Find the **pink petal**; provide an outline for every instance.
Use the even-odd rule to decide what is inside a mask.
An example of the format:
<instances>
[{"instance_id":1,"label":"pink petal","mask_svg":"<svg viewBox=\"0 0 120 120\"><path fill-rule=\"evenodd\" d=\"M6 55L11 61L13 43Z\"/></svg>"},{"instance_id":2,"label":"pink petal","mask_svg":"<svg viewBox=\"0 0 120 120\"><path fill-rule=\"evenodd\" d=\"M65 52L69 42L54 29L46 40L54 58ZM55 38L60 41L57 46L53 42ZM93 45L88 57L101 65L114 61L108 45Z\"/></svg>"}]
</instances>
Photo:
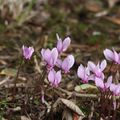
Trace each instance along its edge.
<instances>
[{"instance_id":1,"label":"pink petal","mask_svg":"<svg viewBox=\"0 0 120 120\"><path fill-rule=\"evenodd\" d=\"M99 79L100 78L95 78L95 82L96 86L104 90L104 84L103 80Z\"/></svg>"},{"instance_id":2,"label":"pink petal","mask_svg":"<svg viewBox=\"0 0 120 120\"><path fill-rule=\"evenodd\" d=\"M62 66L62 60L61 59L57 59L56 64L57 67L61 68Z\"/></svg>"},{"instance_id":3,"label":"pink petal","mask_svg":"<svg viewBox=\"0 0 120 120\"><path fill-rule=\"evenodd\" d=\"M114 93L115 95L115 92L117 85L116 85L112 83L110 86L110 91Z\"/></svg>"},{"instance_id":4,"label":"pink petal","mask_svg":"<svg viewBox=\"0 0 120 120\"><path fill-rule=\"evenodd\" d=\"M89 76L88 79L94 81L95 81L95 75L93 74Z\"/></svg>"},{"instance_id":5,"label":"pink petal","mask_svg":"<svg viewBox=\"0 0 120 120\"><path fill-rule=\"evenodd\" d=\"M77 73L78 77L82 79L83 80L85 76L85 69L83 65L81 64L78 68Z\"/></svg>"},{"instance_id":6,"label":"pink petal","mask_svg":"<svg viewBox=\"0 0 120 120\"><path fill-rule=\"evenodd\" d=\"M48 75L48 79L51 84L53 84L55 79L55 73L54 69L50 71Z\"/></svg>"},{"instance_id":7,"label":"pink petal","mask_svg":"<svg viewBox=\"0 0 120 120\"><path fill-rule=\"evenodd\" d=\"M115 91L115 94L118 95L120 94L120 84L118 84Z\"/></svg>"},{"instance_id":8,"label":"pink petal","mask_svg":"<svg viewBox=\"0 0 120 120\"><path fill-rule=\"evenodd\" d=\"M27 47L23 45L23 47L22 45L23 56L27 59L29 55L29 51Z\"/></svg>"},{"instance_id":9,"label":"pink petal","mask_svg":"<svg viewBox=\"0 0 120 120\"><path fill-rule=\"evenodd\" d=\"M58 52L56 48L53 48L51 52L51 57L53 61L53 65L55 65L58 57Z\"/></svg>"},{"instance_id":10,"label":"pink petal","mask_svg":"<svg viewBox=\"0 0 120 120\"><path fill-rule=\"evenodd\" d=\"M56 64L58 56L58 52L56 48L53 48L50 52L48 58L46 60L48 64L48 65L52 67Z\"/></svg>"},{"instance_id":11,"label":"pink petal","mask_svg":"<svg viewBox=\"0 0 120 120\"><path fill-rule=\"evenodd\" d=\"M34 48L32 47L27 48L29 49L29 59L30 59L34 51Z\"/></svg>"},{"instance_id":12,"label":"pink petal","mask_svg":"<svg viewBox=\"0 0 120 120\"><path fill-rule=\"evenodd\" d=\"M68 61L68 57L67 57L63 60L62 65L62 69L67 73L69 71L68 64L69 64Z\"/></svg>"},{"instance_id":13,"label":"pink petal","mask_svg":"<svg viewBox=\"0 0 120 120\"><path fill-rule=\"evenodd\" d=\"M101 76L99 78L103 80L104 80L105 76L103 72L101 72Z\"/></svg>"},{"instance_id":14,"label":"pink petal","mask_svg":"<svg viewBox=\"0 0 120 120\"><path fill-rule=\"evenodd\" d=\"M89 61L88 64L88 66L89 70L93 72L94 74L96 70L95 71L96 67L96 66L93 62Z\"/></svg>"},{"instance_id":15,"label":"pink petal","mask_svg":"<svg viewBox=\"0 0 120 120\"><path fill-rule=\"evenodd\" d=\"M61 38L57 35L59 34L56 34L57 38L57 50L60 52L62 52L62 43L63 45Z\"/></svg>"},{"instance_id":16,"label":"pink petal","mask_svg":"<svg viewBox=\"0 0 120 120\"><path fill-rule=\"evenodd\" d=\"M119 55L119 59L118 64L120 64L120 53L117 55Z\"/></svg>"},{"instance_id":17,"label":"pink petal","mask_svg":"<svg viewBox=\"0 0 120 120\"><path fill-rule=\"evenodd\" d=\"M114 50L113 49L114 53L114 61L117 63L119 63L119 57L118 53Z\"/></svg>"},{"instance_id":18,"label":"pink petal","mask_svg":"<svg viewBox=\"0 0 120 120\"><path fill-rule=\"evenodd\" d=\"M64 39L62 48L64 53L65 50L66 51L69 46L71 42L71 39L68 37Z\"/></svg>"},{"instance_id":19,"label":"pink petal","mask_svg":"<svg viewBox=\"0 0 120 120\"><path fill-rule=\"evenodd\" d=\"M62 69L67 73L69 70L74 64L74 59L73 55L68 55L64 60L62 63Z\"/></svg>"},{"instance_id":20,"label":"pink petal","mask_svg":"<svg viewBox=\"0 0 120 120\"><path fill-rule=\"evenodd\" d=\"M58 71L55 76L55 83L54 81L55 86L59 86L58 85L61 81L62 76L61 75L61 71Z\"/></svg>"},{"instance_id":21,"label":"pink petal","mask_svg":"<svg viewBox=\"0 0 120 120\"><path fill-rule=\"evenodd\" d=\"M50 59L51 53L50 49L42 49L41 52L43 59L48 62Z\"/></svg>"},{"instance_id":22,"label":"pink petal","mask_svg":"<svg viewBox=\"0 0 120 120\"><path fill-rule=\"evenodd\" d=\"M112 76L109 76L107 82L105 83L105 87L108 88L109 88L112 83Z\"/></svg>"},{"instance_id":23,"label":"pink petal","mask_svg":"<svg viewBox=\"0 0 120 120\"><path fill-rule=\"evenodd\" d=\"M113 61L114 57L113 52L111 50L107 49L106 48L103 52L106 59L110 61Z\"/></svg>"},{"instance_id":24,"label":"pink petal","mask_svg":"<svg viewBox=\"0 0 120 120\"><path fill-rule=\"evenodd\" d=\"M29 54L27 49L28 48L23 45L22 49L23 53L23 56L27 59L28 58L28 54Z\"/></svg>"},{"instance_id":25,"label":"pink petal","mask_svg":"<svg viewBox=\"0 0 120 120\"><path fill-rule=\"evenodd\" d=\"M99 62L95 68L94 72L97 77L101 77L102 74L102 70L100 69L100 65Z\"/></svg>"},{"instance_id":26,"label":"pink petal","mask_svg":"<svg viewBox=\"0 0 120 120\"><path fill-rule=\"evenodd\" d=\"M69 62L68 66L69 70L74 64L75 60L73 55L68 55L68 64Z\"/></svg>"},{"instance_id":27,"label":"pink petal","mask_svg":"<svg viewBox=\"0 0 120 120\"><path fill-rule=\"evenodd\" d=\"M106 68L107 64L106 60L103 60L100 65L100 68L102 72L105 68Z\"/></svg>"},{"instance_id":28,"label":"pink petal","mask_svg":"<svg viewBox=\"0 0 120 120\"><path fill-rule=\"evenodd\" d=\"M90 75L90 71L88 67L86 67L85 72L87 75Z\"/></svg>"}]
</instances>

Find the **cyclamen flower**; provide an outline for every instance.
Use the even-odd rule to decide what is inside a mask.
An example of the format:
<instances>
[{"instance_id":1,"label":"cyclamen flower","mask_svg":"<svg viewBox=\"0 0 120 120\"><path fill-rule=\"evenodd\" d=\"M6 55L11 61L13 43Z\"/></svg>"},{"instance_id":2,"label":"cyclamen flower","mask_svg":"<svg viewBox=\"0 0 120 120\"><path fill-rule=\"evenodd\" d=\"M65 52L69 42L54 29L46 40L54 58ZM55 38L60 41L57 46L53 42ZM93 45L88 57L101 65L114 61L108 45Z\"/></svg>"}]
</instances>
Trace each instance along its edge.
<instances>
[{"instance_id":1,"label":"cyclamen flower","mask_svg":"<svg viewBox=\"0 0 120 120\"><path fill-rule=\"evenodd\" d=\"M81 64L78 68L77 73L78 77L82 79L81 80L85 83L87 83L90 79L90 72L88 68L89 67L85 67Z\"/></svg>"},{"instance_id":2,"label":"cyclamen flower","mask_svg":"<svg viewBox=\"0 0 120 120\"><path fill-rule=\"evenodd\" d=\"M74 64L75 60L74 61L74 56L72 55L68 55L63 61L59 59L57 61L56 66L57 66L63 70L64 70L65 73L68 73L70 69Z\"/></svg>"},{"instance_id":3,"label":"cyclamen flower","mask_svg":"<svg viewBox=\"0 0 120 120\"><path fill-rule=\"evenodd\" d=\"M62 40L58 35L57 33L57 49L59 53L61 53L65 51L66 51L69 46L71 42L71 39L68 37L63 40L65 41L62 41Z\"/></svg>"},{"instance_id":4,"label":"cyclamen flower","mask_svg":"<svg viewBox=\"0 0 120 120\"><path fill-rule=\"evenodd\" d=\"M51 69L48 75L48 79L52 86L57 87L61 81L62 76L61 75L61 71L56 72L53 68L52 71Z\"/></svg>"},{"instance_id":5,"label":"cyclamen flower","mask_svg":"<svg viewBox=\"0 0 120 120\"><path fill-rule=\"evenodd\" d=\"M88 63L88 67L91 72L92 72L94 77L93 76L94 80L96 76L98 78L104 79L104 76L103 71L106 67L107 63L106 60L103 60L100 64L99 62L96 66L93 62L89 61Z\"/></svg>"},{"instance_id":6,"label":"cyclamen flower","mask_svg":"<svg viewBox=\"0 0 120 120\"><path fill-rule=\"evenodd\" d=\"M112 61L118 64L120 64L120 52L119 54L113 49L114 50L105 49L103 52L106 59L110 61Z\"/></svg>"},{"instance_id":7,"label":"cyclamen flower","mask_svg":"<svg viewBox=\"0 0 120 120\"><path fill-rule=\"evenodd\" d=\"M113 95L117 96L120 95L120 84L117 84L117 85L113 83L110 85L110 90L113 94Z\"/></svg>"},{"instance_id":8,"label":"cyclamen flower","mask_svg":"<svg viewBox=\"0 0 120 120\"><path fill-rule=\"evenodd\" d=\"M112 76L109 76L106 83L103 82L105 81L101 79L96 77L95 80L95 85L100 88L104 91L109 89L112 83Z\"/></svg>"},{"instance_id":9,"label":"cyclamen flower","mask_svg":"<svg viewBox=\"0 0 120 120\"><path fill-rule=\"evenodd\" d=\"M47 49L43 49L41 50L41 54L43 59L47 65L48 69L52 69L56 63L58 56L58 52L56 48L51 49L53 50Z\"/></svg>"},{"instance_id":10,"label":"cyclamen flower","mask_svg":"<svg viewBox=\"0 0 120 120\"><path fill-rule=\"evenodd\" d=\"M104 91L105 90L105 86L103 80L97 77L95 79L95 85L100 88Z\"/></svg>"},{"instance_id":11,"label":"cyclamen flower","mask_svg":"<svg viewBox=\"0 0 120 120\"><path fill-rule=\"evenodd\" d=\"M23 45L22 48L22 50L24 58L30 60L30 58L31 58L34 51L34 48L32 47L27 47Z\"/></svg>"},{"instance_id":12,"label":"cyclamen flower","mask_svg":"<svg viewBox=\"0 0 120 120\"><path fill-rule=\"evenodd\" d=\"M111 88L109 87L111 86L113 77L111 76L109 76L106 83L105 84L105 89Z\"/></svg>"}]
</instances>

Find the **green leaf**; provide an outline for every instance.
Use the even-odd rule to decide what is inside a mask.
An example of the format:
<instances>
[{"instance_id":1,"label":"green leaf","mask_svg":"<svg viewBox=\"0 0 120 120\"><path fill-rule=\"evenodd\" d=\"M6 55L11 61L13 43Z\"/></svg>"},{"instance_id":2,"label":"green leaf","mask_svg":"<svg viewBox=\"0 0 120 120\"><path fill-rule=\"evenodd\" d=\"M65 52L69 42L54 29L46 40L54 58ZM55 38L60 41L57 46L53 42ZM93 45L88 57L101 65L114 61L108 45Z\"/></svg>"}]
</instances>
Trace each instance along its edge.
<instances>
[{"instance_id":1,"label":"green leaf","mask_svg":"<svg viewBox=\"0 0 120 120\"><path fill-rule=\"evenodd\" d=\"M93 90L97 91L98 90L96 86L89 84L84 84L80 85L77 85L75 88L75 90L76 92L89 91L89 92Z\"/></svg>"},{"instance_id":2,"label":"green leaf","mask_svg":"<svg viewBox=\"0 0 120 120\"><path fill-rule=\"evenodd\" d=\"M0 75L4 75L8 76L13 77L17 74L17 70L12 68L7 68L3 69L0 73Z\"/></svg>"}]
</instances>

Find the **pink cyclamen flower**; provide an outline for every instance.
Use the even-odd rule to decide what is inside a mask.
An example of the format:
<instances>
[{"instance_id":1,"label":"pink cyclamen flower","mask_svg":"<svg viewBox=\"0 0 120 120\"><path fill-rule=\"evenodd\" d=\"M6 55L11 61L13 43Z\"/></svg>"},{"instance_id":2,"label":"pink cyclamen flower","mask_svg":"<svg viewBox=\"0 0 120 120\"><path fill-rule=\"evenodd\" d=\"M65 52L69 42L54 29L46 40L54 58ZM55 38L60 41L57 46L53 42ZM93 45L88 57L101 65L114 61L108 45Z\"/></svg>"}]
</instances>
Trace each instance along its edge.
<instances>
[{"instance_id":1,"label":"pink cyclamen flower","mask_svg":"<svg viewBox=\"0 0 120 120\"><path fill-rule=\"evenodd\" d=\"M95 80L95 85L100 88L104 91L109 89L112 83L112 76L109 76L106 83L103 82L105 81L100 78L96 77Z\"/></svg>"},{"instance_id":2,"label":"pink cyclamen flower","mask_svg":"<svg viewBox=\"0 0 120 120\"><path fill-rule=\"evenodd\" d=\"M113 49L114 50L107 49L106 48L103 52L106 59L110 61L112 61L118 64L120 64L120 52L119 54Z\"/></svg>"},{"instance_id":3,"label":"pink cyclamen flower","mask_svg":"<svg viewBox=\"0 0 120 120\"><path fill-rule=\"evenodd\" d=\"M56 37L57 35L57 49L59 53L63 53L62 52L66 51L69 46L71 42L71 39L68 37L65 38L63 42L62 40L58 35L57 33Z\"/></svg>"},{"instance_id":4,"label":"pink cyclamen flower","mask_svg":"<svg viewBox=\"0 0 120 120\"><path fill-rule=\"evenodd\" d=\"M22 48L23 55L25 59L29 59L30 61L30 57L31 58L34 51L34 48L32 47L27 47L23 45Z\"/></svg>"},{"instance_id":5,"label":"pink cyclamen flower","mask_svg":"<svg viewBox=\"0 0 120 120\"><path fill-rule=\"evenodd\" d=\"M60 59L57 60L56 66L57 66L63 70L64 70L65 73L68 73L70 69L74 64L75 60L73 55L68 55L63 61Z\"/></svg>"},{"instance_id":6,"label":"pink cyclamen flower","mask_svg":"<svg viewBox=\"0 0 120 120\"><path fill-rule=\"evenodd\" d=\"M117 84L117 85L113 83L110 85L110 90L113 94L113 95L117 96L120 95L120 84Z\"/></svg>"},{"instance_id":7,"label":"pink cyclamen flower","mask_svg":"<svg viewBox=\"0 0 120 120\"><path fill-rule=\"evenodd\" d=\"M96 77L95 78L95 84L96 86L104 91L105 89L104 81L100 78Z\"/></svg>"},{"instance_id":8,"label":"pink cyclamen flower","mask_svg":"<svg viewBox=\"0 0 120 120\"><path fill-rule=\"evenodd\" d=\"M89 76L90 78L90 72L88 68L89 67L85 67L81 64L78 68L77 73L78 77L82 79L81 80L85 83L86 83L90 80Z\"/></svg>"},{"instance_id":9,"label":"pink cyclamen flower","mask_svg":"<svg viewBox=\"0 0 120 120\"><path fill-rule=\"evenodd\" d=\"M111 88L109 87L111 86L113 77L111 76L109 76L106 83L105 84L105 89Z\"/></svg>"},{"instance_id":10,"label":"pink cyclamen flower","mask_svg":"<svg viewBox=\"0 0 120 120\"><path fill-rule=\"evenodd\" d=\"M51 69L48 75L48 79L52 86L57 87L58 85L61 81L62 76L61 75L61 71L56 72L53 68L52 71Z\"/></svg>"},{"instance_id":11,"label":"pink cyclamen flower","mask_svg":"<svg viewBox=\"0 0 120 120\"><path fill-rule=\"evenodd\" d=\"M58 56L58 52L56 48L51 49L53 50L47 49L43 49L41 50L41 54L43 59L47 65L48 69L49 69L53 68L56 63Z\"/></svg>"},{"instance_id":12,"label":"pink cyclamen flower","mask_svg":"<svg viewBox=\"0 0 120 120\"><path fill-rule=\"evenodd\" d=\"M98 77L99 78L104 79L103 69L104 70L106 68L107 64L106 60L103 60L100 64L99 62L96 66L93 62L89 61L88 64L88 66L89 70L93 73L94 77Z\"/></svg>"}]
</instances>

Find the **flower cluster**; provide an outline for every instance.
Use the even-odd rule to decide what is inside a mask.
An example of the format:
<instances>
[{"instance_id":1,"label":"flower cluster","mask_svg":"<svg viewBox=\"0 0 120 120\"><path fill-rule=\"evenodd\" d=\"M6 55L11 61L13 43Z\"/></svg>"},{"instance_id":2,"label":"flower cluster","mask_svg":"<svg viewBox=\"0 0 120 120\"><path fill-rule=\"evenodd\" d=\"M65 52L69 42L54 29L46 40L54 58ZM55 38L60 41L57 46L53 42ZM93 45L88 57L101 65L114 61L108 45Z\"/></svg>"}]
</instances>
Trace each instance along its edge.
<instances>
[{"instance_id":1,"label":"flower cluster","mask_svg":"<svg viewBox=\"0 0 120 120\"><path fill-rule=\"evenodd\" d=\"M99 101L101 107L101 111L104 115L104 113L107 109L109 114L112 111L117 109L119 104L117 103L119 102L117 99L120 94L120 84L117 84L115 76L115 72L118 72L118 65L120 65L120 53L116 52L114 49L110 50L111 49L105 49L103 52L105 59L101 61L99 61L96 65L94 62L90 61L88 61L87 66L80 64L77 71L77 75L81 80L83 83L87 83L91 80L100 91L99 98L100 98ZM55 47L51 49L47 48L48 49L43 49L41 50L41 54L43 61L44 61L46 70L48 74L47 76L48 80L49 81L51 86L55 87L59 87L58 86L61 81L62 77L62 73L69 73L70 70L74 64L75 60L73 55L71 55L71 54L64 58L62 58L62 53L66 51L68 48L71 42L71 38L67 37L63 40L57 35L57 43ZM30 60L34 52L34 48L32 47L27 47L23 45L22 50L22 52L24 59L29 60ZM111 62L112 62L111 66L109 70L110 74L106 75L105 72L104 72L107 66L107 60ZM43 103L45 102L44 95L43 93L41 98ZM113 75L111 69L113 66L116 67L113 73L114 73ZM44 78L44 74L40 77ZM113 117L114 119L114 114Z\"/></svg>"},{"instance_id":2,"label":"flower cluster","mask_svg":"<svg viewBox=\"0 0 120 120\"><path fill-rule=\"evenodd\" d=\"M91 61L88 62L87 67L85 67L82 65L81 64L78 68L77 74L80 79L81 77L81 80L85 83L89 81L90 80L97 81L98 79L103 80L104 79L104 75L103 71L106 67L107 63L106 60L101 61L103 62L96 64L98 65L95 64Z\"/></svg>"},{"instance_id":3,"label":"flower cluster","mask_svg":"<svg viewBox=\"0 0 120 120\"><path fill-rule=\"evenodd\" d=\"M69 46L71 42L71 39L68 37L66 37L62 42L62 39L57 35L57 43L56 47L55 47L51 50L47 48L48 49L43 49L41 50L41 54L47 68L48 74L48 79L52 86L53 86L57 87L59 83L60 83L62 78L61 71L62 70L65 72L63 73L68 73L70 69L74 64L74 60L75 62L73 55L68 55L63 61L61 58L61 54L66 51ZM105 60L102 61L95 64L91 61L88 61L87 66L85 67L81 64L78 68L77 73L78 77L82 80L83 83L88 83L90 79L91 80L94 81L95 85L103 91L108 91L108 90L113 93L112 94L116 96L120 95L120 84L118 84L112 83L112 79L113 79L112 75L106 78L104 74L104 71L107 65L107 61ZM117 53L114 49L110 50L111 49L105 49L103 52L104 55L107 60L111 61L115 64L120 64L120 53ZM22 48L23 57L27 60L30 60L34 52L34 48L32 47L27 47L23 45ZM56 72L55 69L55 67L58 67L60 70Z\"/></svg>"},{"instance_id":4,"label":"flower cluster","mask_svg":"<svg viewBox=\"0 0 120 120\"><path fill-rule=\"evenodd\" d=\"M102 90L103 91L110 91L113 95L117 96L120 95L120 84L118 84L112 83L112 79L113 79L112 75L106 78L103 72L105 69L107 65L107 61L105 60L101 61L103 62L98 62L98 64L97 65L90 61L88 61L87 67L85 67L81 64L78 68L77 73L78 77L82 80L83 83L88 83L90 79L91 80L94 81L96 86ZM120 64L120 53L118 53L113 49L112 51L108 49L105 49L103 52L106 59L110 61L111 61L116 64Z\"/></svg>"},{"instance_id":5,"label":"flower cluster","mask_svg":"<svg viewBox=\"0 0 120 120\"><path fill-rule=\"evenodd\" d=\"M63 61L61 58L61 54L66 51L69 46L71 42L71 39L69 37L65 38L62 42L62 40L58 35L57 33L57 43L56 48L55 46L52 50L48 49L50 48L44 49L41 50L41 55L44 62L47 68L48 74L48 79L52 86L57 87L58 85L61 81L62 76L61 74L61 70L65 71L64 72L64 73L68 73L70 69L73 65L74 63L74 59L73 55L69 55L65 58L64 59ZM55 67L58 67L60 70L56 72L55 69Z\"/></svg>"}]
</instances>

